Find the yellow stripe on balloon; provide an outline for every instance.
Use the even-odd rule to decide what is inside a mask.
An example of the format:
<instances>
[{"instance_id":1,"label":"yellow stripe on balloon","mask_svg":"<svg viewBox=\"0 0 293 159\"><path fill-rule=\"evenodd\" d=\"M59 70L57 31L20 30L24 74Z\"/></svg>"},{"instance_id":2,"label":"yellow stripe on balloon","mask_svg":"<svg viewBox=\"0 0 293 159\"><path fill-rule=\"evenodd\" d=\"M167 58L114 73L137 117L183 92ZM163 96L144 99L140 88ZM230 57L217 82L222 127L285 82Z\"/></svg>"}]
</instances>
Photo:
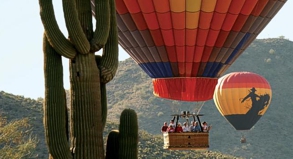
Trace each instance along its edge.
<instances>
[{"instance_id":1,"label":"yellow stripe on balloon","mask_svg":"<svg viewBox=\"0 0 293 159\"><path fill-rule=\"evenodd\" d=\"M186 0L186 11L189 12L199 12L201 7L201 1L203 0Z\"/></svg>"}]
</instances>

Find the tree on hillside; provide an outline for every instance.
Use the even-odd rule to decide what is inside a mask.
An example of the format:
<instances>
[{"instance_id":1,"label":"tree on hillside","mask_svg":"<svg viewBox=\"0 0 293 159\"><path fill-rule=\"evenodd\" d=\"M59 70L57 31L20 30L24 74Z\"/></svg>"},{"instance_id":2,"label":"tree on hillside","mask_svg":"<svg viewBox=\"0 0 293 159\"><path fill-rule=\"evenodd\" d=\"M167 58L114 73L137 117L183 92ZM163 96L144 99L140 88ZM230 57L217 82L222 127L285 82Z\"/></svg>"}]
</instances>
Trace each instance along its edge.
<instances>
[{"instance_id":1,"label":"tree on hillside","mask_svg":"<svg viewBox=\"0 0 293 159\"><path fill-rule=\"evenodd\" d=\"M48 146L50 158L103 159L104 155L103 131L106 122L107 112L106 83L112 80L116 73L118 65L118 41L115 2L114 0L97 0L93 1L89 0L63 0L63 10L69 38L66 38L60 30L55 18L52 0L39 0L40 8L40 14L45 31L43 41L44 63L45 85L44 121L46 141ZM63 84L63 77L62 56L69 59L70 64L69 68L70 72L70 113L67 113L66 100L66 95ZM92 21L92 6L95 12L96 26L94 31ZM102 56L94 54L101 49L103 50ZM70 120L70 126L67 125ZM70 127L70 133L68 129Z\"/></svg>"},{"instance_id":2,"label":"tree on hillside","mask_svg":"<svg viewBox=\"0 0 293 159\"><path fill-rule=\"evenodd\" d=\"M6 118L2 116L0 116L0 158L3 159L13 159L28 158L33 157L33 154L36 147L37 142L36 138L31 136L31 131L28 118L24 118L19 120L15 120L10 122L7 122Z\"/></svg>"}]
</instances>

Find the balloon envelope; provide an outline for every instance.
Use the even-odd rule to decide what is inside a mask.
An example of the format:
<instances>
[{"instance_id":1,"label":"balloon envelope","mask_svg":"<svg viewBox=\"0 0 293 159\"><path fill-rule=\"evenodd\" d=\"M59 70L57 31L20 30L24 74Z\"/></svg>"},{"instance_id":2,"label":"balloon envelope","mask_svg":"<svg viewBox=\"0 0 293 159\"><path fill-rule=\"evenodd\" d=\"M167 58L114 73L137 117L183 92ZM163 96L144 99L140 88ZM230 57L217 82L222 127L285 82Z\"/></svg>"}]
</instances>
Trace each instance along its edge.
<instances>
[{"instance_id":1,"label":"balloon envelope","mask_svg":"<svg viewBox=\"0 0 293 159\"><path fill-rule=\"evenodd\" d=\"M214 102L216 106L219 111L231 124L236 130L250 130L255 123L259 120L269 107L272 97L272 93L270 85L265 78L257 74L249 72L235 72L226 75L220 78L214 92Z\"/></svg>"},{"instance_id":2,"label":"balloon envelope","mask_svg":"<svg viewBox=\"0 0 293 159\"><path fill-rule=\"evenodd\" d=\"M189 101L204 101L212 99L214 89L218 79L230 66L244 50L251 43L283 6L286 0L115 0L116 4L118 30L119 32L119 43L125 50L153 80L154 91L154 95L164 98Z\"/></svg>"}]
</instances>

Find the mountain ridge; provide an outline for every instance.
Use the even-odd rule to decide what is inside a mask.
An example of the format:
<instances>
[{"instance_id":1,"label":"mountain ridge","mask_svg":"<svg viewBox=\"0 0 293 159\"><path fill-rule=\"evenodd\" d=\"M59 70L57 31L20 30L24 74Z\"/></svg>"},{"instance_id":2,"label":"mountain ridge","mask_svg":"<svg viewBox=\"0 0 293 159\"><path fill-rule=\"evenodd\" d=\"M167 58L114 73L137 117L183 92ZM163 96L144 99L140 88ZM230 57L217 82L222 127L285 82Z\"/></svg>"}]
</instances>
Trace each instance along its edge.
<instances>
[{"instance_id":1,"label":"mountain ridge","mask_svg":"<svg viewBox=\"0 0 293 159\"><path fill-rule=\"evenodd\" d=\"M210 133L210 151L215 151L240 157L262 159L289 158L293 157L293 153L291 149L293 146L293 130L291 127L293 124L292 110L293 103L290 98L292 95L292 89L291 82L293 78L293 63L292 65L293 42L282 38L274 38L270 39L256 39L224 74L237 71L247 71L259 74L268 80L272 89L272 102L266 113L250 131L242 132L236 131L220 114L216 108L212 100L206 102L200 112L204 114L201 120L212 124L212 129ZM197 111L200 103L190 102L184 102L159 98L154 96L152 92L152 81L131 58L120 61L116 76L107 86L108 102L108 116L107 120L117 124L121 113L123 109L128 108L134 109L137 112L139 121L139 129L150 133L155 136L160 135L160 128L163 122L171 119L170 115L185 110L195 112ZM11 119L27 115L37 118L32 121L42 125L42 104L41 99L33 100L1 91L0 94L0 111ZM247 139L247 144L242 144L238 141L243 134ZM21 109L25 104L30 105L30 108ZM159 151L164 151L161 144L160 148L156 147ZM43 128L38 125L35 132ZM160 137L155 139L160 141ZM162 143L162 137L160 142Z\"/></svg>"}]
</instances>

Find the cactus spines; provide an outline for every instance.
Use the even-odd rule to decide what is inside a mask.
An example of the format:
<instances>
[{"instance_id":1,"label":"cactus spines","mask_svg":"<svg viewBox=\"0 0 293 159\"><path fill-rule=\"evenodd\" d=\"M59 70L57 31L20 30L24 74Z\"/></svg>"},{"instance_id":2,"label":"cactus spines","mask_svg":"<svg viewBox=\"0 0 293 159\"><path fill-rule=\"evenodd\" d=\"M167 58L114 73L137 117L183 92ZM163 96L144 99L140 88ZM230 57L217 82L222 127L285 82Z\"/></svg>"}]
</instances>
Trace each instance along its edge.
<instances>
[{"instance_id":1,"label":"cactus spines","mask_svg":"<svg viewBox=\"0 0 293 159\"><path fill-rule=\"evenodd\" d=\"M137 146L138 142L138 128L137 115L135 111L131 109L124 109L122 113L120 118L119 133L119 159L137 159L138 157L138 150Z\"/></svg>"},{"instance_id":2,"label":"cactus spines","mask_svg":"<svg viewBox=\"0 0 293 159\"><path fill-rule=\"evenodd\" d=\"M117 130L112 130L108 135L106 151L106 159L119 159L119 131Z\"/></svg>"}]
</instances>

